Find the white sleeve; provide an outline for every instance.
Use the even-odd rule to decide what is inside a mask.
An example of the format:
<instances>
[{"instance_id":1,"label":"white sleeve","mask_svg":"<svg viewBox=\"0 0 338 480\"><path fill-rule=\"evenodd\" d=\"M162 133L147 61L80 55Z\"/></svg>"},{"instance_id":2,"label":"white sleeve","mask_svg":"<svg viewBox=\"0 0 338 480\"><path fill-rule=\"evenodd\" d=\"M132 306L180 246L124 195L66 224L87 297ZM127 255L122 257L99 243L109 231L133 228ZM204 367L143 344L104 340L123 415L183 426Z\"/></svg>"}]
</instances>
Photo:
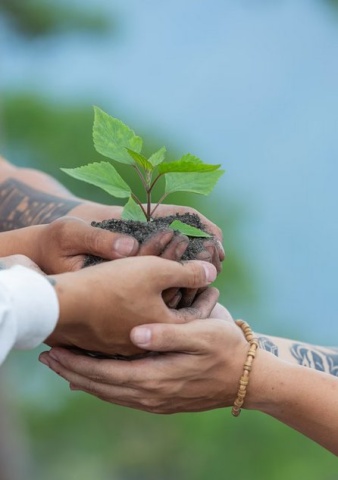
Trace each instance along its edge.
<instances>
[{"instance_id":1,"label":"white sleeve","mask_svg":"<svg viewBox=\"0 0 338 480\"><path fill-rule=\"evenodd\" d=\"M18 265L8 269L0 271L0 364L4 361L7 355L12 348L24 349L30 349L34 348L40 344L51 334L55 327L59 316L59 308L58 299L54 288L45 277L41 274L23 266Z\"/></svg>"}]
</instances>

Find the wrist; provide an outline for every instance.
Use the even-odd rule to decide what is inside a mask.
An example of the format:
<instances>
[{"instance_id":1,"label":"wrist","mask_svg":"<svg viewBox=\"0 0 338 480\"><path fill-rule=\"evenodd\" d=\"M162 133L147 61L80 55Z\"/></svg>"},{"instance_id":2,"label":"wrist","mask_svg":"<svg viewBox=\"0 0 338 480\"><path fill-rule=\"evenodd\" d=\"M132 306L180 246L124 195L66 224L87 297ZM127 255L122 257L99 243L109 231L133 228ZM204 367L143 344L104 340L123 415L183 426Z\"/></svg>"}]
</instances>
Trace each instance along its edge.
<instances>
[{"instance_id":1,"label":"wrist","mask_svg":"<svg viewBox=\"0 0 338 480\"><path fill-rule=\"evenodd\" d=\"M53 284L59 304L59 317L55 328L51 335L47 338L46 343L51 346L72 345L76 345L76 341L72 342L85 328L86 320L89 314L87 303L83 301L88 295L88 290L83 289L83 282L79 281L75 278L76 272L72 273L66 273L49 276L49 280Z\"/></svg>"},{"instance_id":2,"label":"wrist","mask_svg":"<svg viewBox=\"0 0 338 480\"><path fill-rule=\"evenodd\" d=\"M79 199L80 203L71 210L69 211L68 215L71 216L77 217L89 222L94 221L101 221L112 218L121 218L122 211L122 207L116 206L105 205L94 202Z\"/></svg>"},{"instance_id":3,"label":"wrist","mask_svg":"<svg viewBox=\"0 0 338 480\"><path fill-rule=\"evenodd\" d=\"M0 242L0 256L4 257L14 255L24 255L36 263L41 267L40 250L40 237L47 225L39 225L37 226L31 226L1 233Z\"/></svg>"},{"instance_id":4,"label":"wrist","mask_svg":"<svg viewBox=\"0 0 338 480\"><path fill-rule=\"evenodd\" d=\"M283 385L287 374L286 371L290 366L285 362L274 355L261 349L257 349L255 361L253 363L252 370L250 376L250 381L244 406L245 409L257 410L267 414L273 415L273 413L280 405L283 400Z\"/></svg>"}]
</instances>

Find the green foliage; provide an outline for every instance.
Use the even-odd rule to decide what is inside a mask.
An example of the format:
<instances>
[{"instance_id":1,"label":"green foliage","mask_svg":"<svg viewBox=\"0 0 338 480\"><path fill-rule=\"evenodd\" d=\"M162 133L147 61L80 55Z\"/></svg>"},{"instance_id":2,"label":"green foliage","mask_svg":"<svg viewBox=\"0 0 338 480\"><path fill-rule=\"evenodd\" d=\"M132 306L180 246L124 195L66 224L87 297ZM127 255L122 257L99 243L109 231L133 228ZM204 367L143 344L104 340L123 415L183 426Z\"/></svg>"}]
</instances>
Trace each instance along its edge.
<instances>
[{"instance_id":1,"label":"green foliage","mask_svg":"<svg viewBox=\"0 0 338 480\"><path fill-rule=\"evenodd\" d=\"M67 168L62 168L61 170L74 178L78 179L99 187L114 197L123 198L129 197L131 193L130 187L129 187L111 164L107 162L97 162L71 169Z\"/></svg>"},{"instance_id":2,"label":"green foliage","mask_svg":"<svg viewBox=\"0 0 338 480\"><path fill-rule=\"evenodd\" d=\"M140 199L125 182L117 171L111 164L106 162L94 163L74 169L64 168L62 170L73 177L101 188L113 196L120 198L129 198L123 214L123 219L150 221L157 207L169 194L177 192L191 192L204 195L208 195L212 190L220 177L224 172L219 169L221 165L211 165L204 163L198 158L190 154L186 154L178 160L170 163L164 163L166 150L164 147L147 157L141 153L143 140L132 131L129 127L119 120L109 115L97 107L94 107L94 118L93 135L94 145L97 152L119 163L130 165L137 172L147 196L147 205L145 210ZM151 193L162 176L166 177L165 191L158 203L153 207L151 203ZM175 229L190 236L207 236L201 230L194 228L188 228L181 222L176 222Z\"/></svg>"},{"instance_id":3,"label":"green foliage","mask_svg":"<svg viewBox=\"0 0 338 480\"><path fill-rule=\"evenodd\" d=\"M170 225L170 229L171 228L174 230L176 230L185 235L193 237L200 237L209 238L210 236L209 234L197 228L190 225L188 225L178 220L174 220Z\"/></svg>"},{"instance_id":4,"label":"green foliage","mask_svg":"<svg viewBox=\"0 0 338 480\"><path fill-rule=\"evenodd\" d=\"M94 107L94 118L93 135L94 145L97 152L105 156L118 162L132 165L134 162L129 152L132 152L136 154L141 152L143 142L141 138L135 135L133 131L119 120L110 116L97 107Z\"/></svg>"},{"instance_id":5,"label":"green foliage","mask_svg":"<svg viewBox=\"0 0 338 480\"><path fill-rule=\"evenodd\" d=\"M110 26L106 18L96 11L86 11L82 8L78 8L67 5L61 5L56 2L47 2L44 0L31 0L27 1L17 0L0 0L0 12L5 15L8 19L12 28L26 38L34 38L49 35L53 33L63 33L69 31L87 31L97 33L101 33L108 30Z\"/></svg>"}]
</instances>

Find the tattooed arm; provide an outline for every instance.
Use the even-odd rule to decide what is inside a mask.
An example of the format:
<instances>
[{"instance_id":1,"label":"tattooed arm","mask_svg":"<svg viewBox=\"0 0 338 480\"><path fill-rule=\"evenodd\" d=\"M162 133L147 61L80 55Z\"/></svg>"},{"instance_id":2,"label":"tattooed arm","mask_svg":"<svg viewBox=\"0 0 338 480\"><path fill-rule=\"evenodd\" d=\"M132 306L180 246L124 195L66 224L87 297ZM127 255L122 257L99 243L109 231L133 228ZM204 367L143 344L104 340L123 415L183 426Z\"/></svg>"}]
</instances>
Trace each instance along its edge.
<instances>
[{"instance_id":1,"label":"tattooed arm","mask_svg":"<svg viewBox=\"0 0 338 480\"><path fill-rule=\"evenodd\" d=\"M338 347L329 347L317 346L303 342L277 337L257 334L260 348L275 355L285 361L295 364L307 367L333 375L338 376Z\"/></svg>"},{"instance_id":2,"label":"tattooed arm","mask_svg":"<svg viewBox=\"0 0 338 480\"><path fill-rule=\"evenodd\" d=\"M88 222L95 220L100 221L111 218L120 218L123 209L118 206L108 206L82 199L75 196L53 178L45 173L33 169L17 168L0 156L0 232L11 230L34 225L46 224L65 215L79 218ZM222 245L222 233L220 229L197 211L191 208L172 205L160 205L156 212L156 216L166 216L178 213L197 213L209 232L213 234L217 242L211 241L204 244L204 250L197 254L197 259L209 261L214 264L219 272L221 268L221 263L224 259L224 251ZM188 244L188 240L185 236L168 235L168 231L161 231L156 236L152 236L144 247L138 251L138 255L161 255L166 258L179 261ZM184 295L186 303L192 300L193 295L187 291ZM129 255L135 255L135 249L131 250Z\"/></svg>"},{"instance_id":3,"label":"tattooed arm","mask_svg":"<svg viewBox=\"0 0 338 480\"><path fill-rule=\"evenodd\" d=\"M0 232L35 225L49 223L58 218L65 215L72 215L87 220L95 219L100 220L119 215L121 207L111 207L88 202L75 196L52 177L40 171L26 168L18 168L0 157Z\"/></svg>"},{"instance_id":4,"label":"tattooed arm","mask_svg":"<svg viewBox=\"0 0 338 480\"><path fill-rule=\"evenodd\" d=\"M74 216L87 221L98 221L110 218L117 218L121 216L122 208L118 206L110 206L88 201L75 196L62 185L52 177L38 170L25 168L18 168L0 156L0 232L28 226L49 223L58 218L65 215ZM207 247L216 251L210 252L210 258L218 269L224 257L224 251L221 244L222 238L222 232L218 227L198 212L192 208L173 205L160 205L157 211L157 215L162 216L185 212L198 213L202 221L206 226L209 232L213 234L218 241L216 250L213 245Z\"/></svg>"},{"instance_id":5,"label":"tattooed arm","mask_svg":"<svg viewBox=\"0 0 338 480\"><path fill-rule=\"evenodd\" d=\"M213 313L219 316L203 320L197 320L180 325L150 324L134 328L131 333L132 343L144 349L162 354L129 362L92 359L76 355L62 349L52 349L50 354L44 353L42 359L46 364L69 382L71 389L84 391L106 401L155 413L193 412L232 406L236 398L248 350L248 344L242 332L236 325L227 311L218 307ZM251 373L243 408L256 410L271 416L303 434L338 456L338 380L335 368L326 365L336 364L335 350L322 348L271 337L261 337L260 343L263 348L258 349ZM321 362L317 357L321 352Z\"/></svg>"}]
</instances>

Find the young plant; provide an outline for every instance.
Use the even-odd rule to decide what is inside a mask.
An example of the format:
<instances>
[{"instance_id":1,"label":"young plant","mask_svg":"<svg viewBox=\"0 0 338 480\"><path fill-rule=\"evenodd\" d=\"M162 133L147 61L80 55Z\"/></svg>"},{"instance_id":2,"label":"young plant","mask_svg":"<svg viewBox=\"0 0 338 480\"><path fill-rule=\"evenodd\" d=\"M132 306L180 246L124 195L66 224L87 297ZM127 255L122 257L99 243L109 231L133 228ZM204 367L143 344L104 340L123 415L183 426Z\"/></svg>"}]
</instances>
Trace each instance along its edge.
<instances>
[{"instance_id":1,"label":"young plant","mask_svg":"<svg viewBox=\"0 0 338 480\"><path fill-rule=\"evenodd\" d=\"M146 206L144 207L140 199L136 196L111 163L105 161L93 163L76 168L62 168L61 170L73 177L99 187L116 198L129 198L123 210L122 218L125 220L144 221L150 222L156 210L168 195L177 192L189 192L206 195L210 193L218 180L224 172L219 165L211 165L190 154L186 154L176 161L165 162L166 150L164 146L147 158L141 153L143 140L121 121L109 115L97 107L93 107L95 114L94 118L93 137L95 149L101 154L117 162L130 165L136 172L143 186L146 197ZM176 220L169 226L173 229L190 236L200 236L209 237L208 233ZM153 206L152 201L153 189L161 177L165 177L165 189L160 199Z\"/></svg>"}]
</instances>

